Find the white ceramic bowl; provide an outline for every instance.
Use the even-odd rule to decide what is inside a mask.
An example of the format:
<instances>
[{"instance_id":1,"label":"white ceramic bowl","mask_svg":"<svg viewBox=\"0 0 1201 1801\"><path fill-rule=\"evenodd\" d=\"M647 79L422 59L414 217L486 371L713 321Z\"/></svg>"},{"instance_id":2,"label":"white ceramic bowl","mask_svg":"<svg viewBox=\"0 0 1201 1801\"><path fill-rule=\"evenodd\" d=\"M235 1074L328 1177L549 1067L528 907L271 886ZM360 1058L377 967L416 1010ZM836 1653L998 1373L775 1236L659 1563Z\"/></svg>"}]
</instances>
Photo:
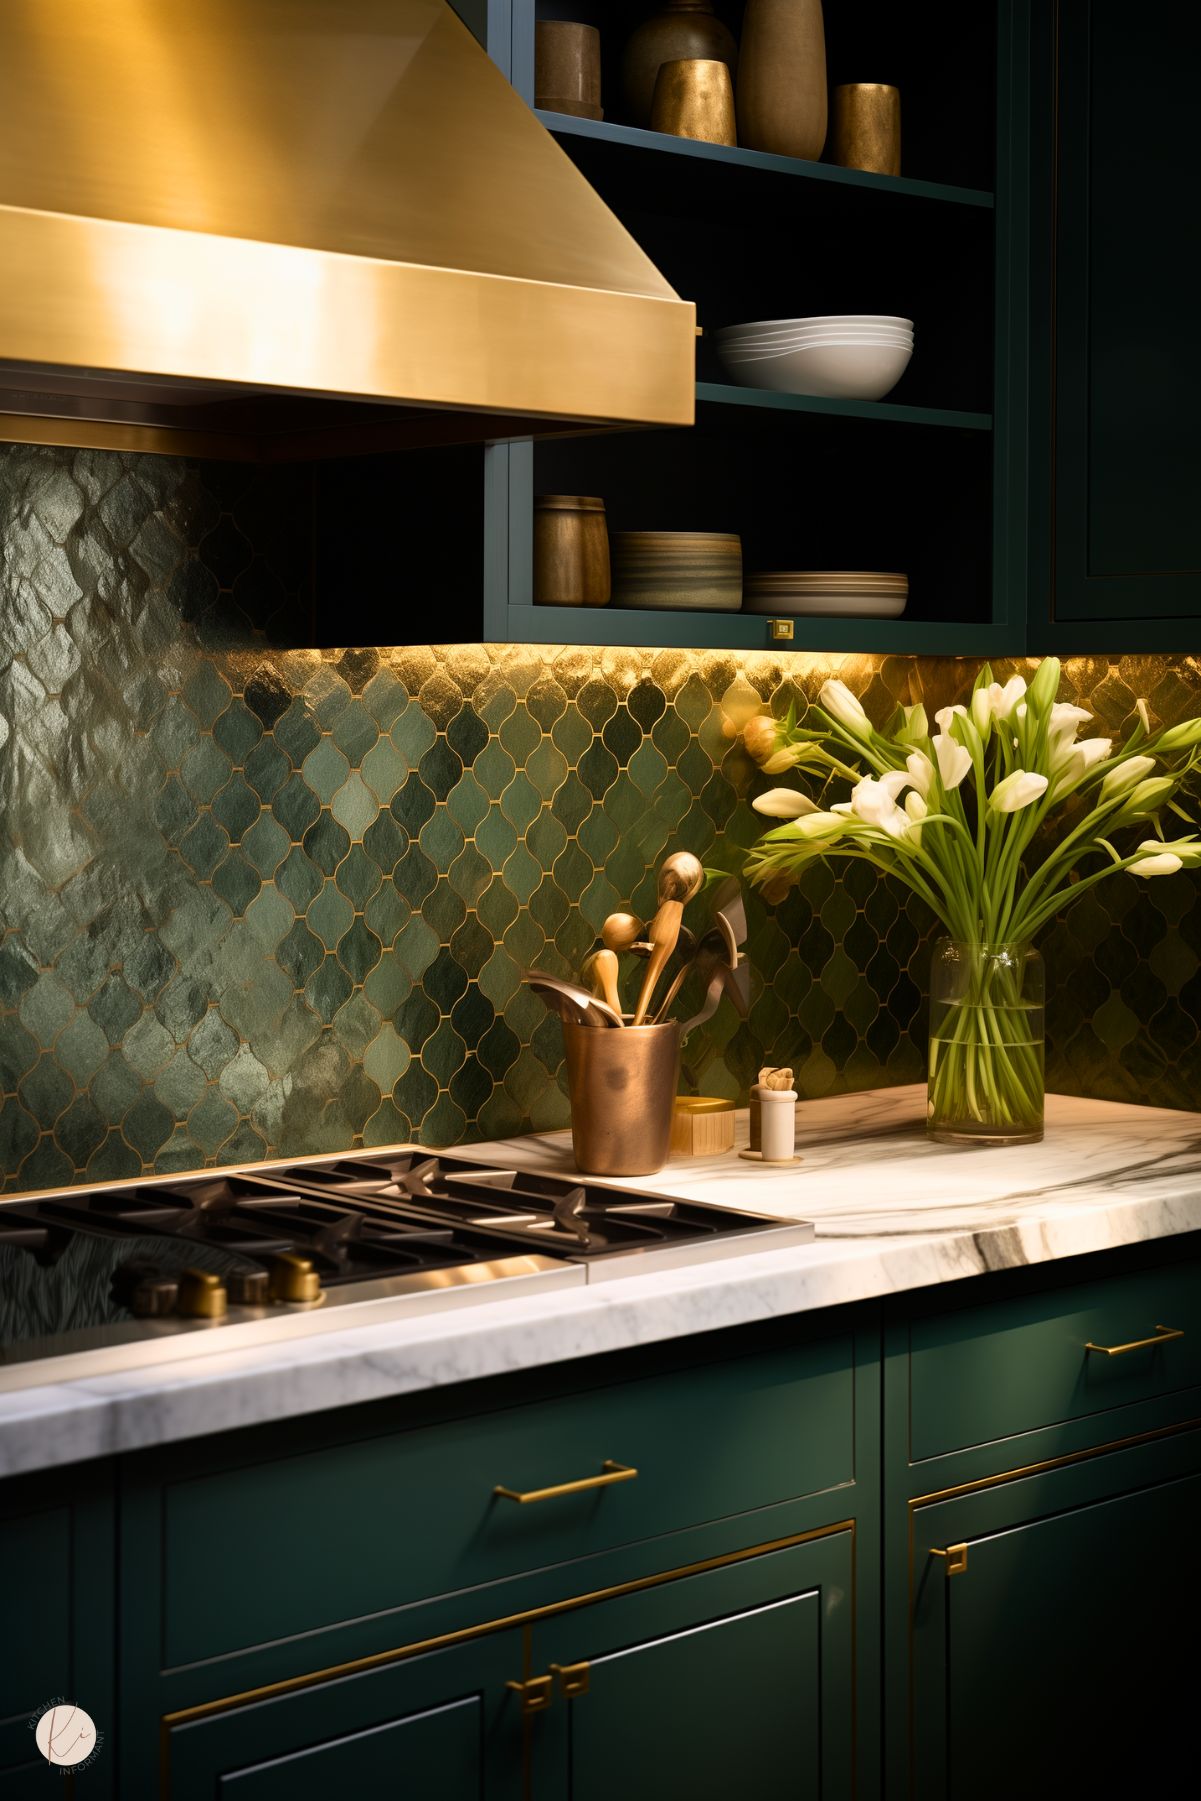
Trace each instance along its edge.
<instances>
[{"instance_id":1,"label":"white ceramic bowl","mask_svg":"<svg viewBox=\"0 0 1201 1801\"><path fill-rule=\"evenodd\" d=\"M761 345L751 344L720 348L719 355L726 361L736 361L788 354L795 350L832 345L882 345L913 350L913 340L905 337L885 335L850 337L832 333L825 335L817 335L778 345Z\"/></svg>"},{"instance_id":2,"label":"white ceramic bowl","mask_svg":"<svg viewBox=\"0 0 1201 1801\"><path fill-rule=\"evenodd\" d=\"M808 345L779 354L724 358L730 371L739 382L764 389L817 397L880 400L894 388L908 365L913 350L904 344L834 342Z\"/></svg>"},{"instance_id":3,"label":"white ceramic bowl","mask_svg":"<svg viewBox=\"0 0 1201 1801\"><path fill-rule=\"evenodd\" d=\"M720 338L730 334L745 333L761 334L782 333L786 335L794 330L821 325L868 325L912 329L914 321L898 316L872 315L819 315L787 319L746 322L718 328L714 335Z\"/></svg>"}]
</instances>

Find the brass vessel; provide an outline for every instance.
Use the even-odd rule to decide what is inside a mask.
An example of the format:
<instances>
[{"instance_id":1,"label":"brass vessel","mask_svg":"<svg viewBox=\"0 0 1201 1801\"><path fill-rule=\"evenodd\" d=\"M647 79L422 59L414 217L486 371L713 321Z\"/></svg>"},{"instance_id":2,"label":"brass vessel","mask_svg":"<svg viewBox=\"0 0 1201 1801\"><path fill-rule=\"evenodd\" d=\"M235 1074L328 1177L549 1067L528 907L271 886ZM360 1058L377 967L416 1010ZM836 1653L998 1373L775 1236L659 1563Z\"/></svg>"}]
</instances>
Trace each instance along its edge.
<instances>
[{"instance_id":1,"label":"brass vessel","mask_svg":"<svg viewBox=\"0 0 1201 1801\"><path fill-rule=\"evenodd\" d=\"M653 130L692 139L733 146L737 143L733 84L727 63L716 60L689 59L663 63L659 68L652 101L651 126Z\"/></svg>"},{"instance_id":2,"label":"brass vessel","mask_svg":"<svg viewBox=\"0 0 1201 1801\"><path fill-rule=\"evenodd\" d=\"M896 176L901 174L901 118L899 89L885 84L858 83L834 87L832 98L831 161L839 166Z\"/></svg>"},{"instance_id":3,"label":"brass vessel","mask_svg":"<svg viewBox=\"0 0 1201 1801\"><path fill-rule=\"evenodd\" d=\"M679 1070L681 1031L679 1020L616 1030L580 1025L564 1019L563 1028L571 1109L573 1151L579 1171L602 1176L653 1175L668 1159Z\"/></svg>"},{"instance_id":4,"label":"brass vessel","mask_svg":"<svg viewBox=\"0 0 1201 1801\"><path fill-rule=\"evenodd\" d=\"M534 498L533 596L535 604L602 606L611 598L610 554L604 500L593 496L545 495Z\"/></svg>"}]
</instances>

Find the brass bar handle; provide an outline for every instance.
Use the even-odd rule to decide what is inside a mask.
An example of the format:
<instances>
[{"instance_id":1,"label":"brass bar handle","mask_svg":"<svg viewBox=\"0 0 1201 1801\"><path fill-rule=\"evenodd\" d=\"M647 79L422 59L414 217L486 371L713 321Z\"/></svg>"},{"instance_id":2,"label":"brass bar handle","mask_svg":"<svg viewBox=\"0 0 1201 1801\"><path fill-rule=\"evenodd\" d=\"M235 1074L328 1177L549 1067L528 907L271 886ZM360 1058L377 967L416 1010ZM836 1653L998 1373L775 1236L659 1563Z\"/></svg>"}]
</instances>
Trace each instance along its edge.
<instances>
[{"instance_id":1,"label":"brass bar handle","mask_svg":"<svg viewBox=\"0 0 1201 1801\"><path fill-rule=\"evenodd\" d=\"M518 1491L503 1485L495 1485L493 1492L494 1496L508 1499L520 1504L528 1504L608 1486L635 1479L639 1473L636 1468L622 1465L611 1460L605 1460L602 1465L602 1474L530 1491Z\"/></svg>"},{"instance_id":2,"label":"brass bar handle","mask_svg":"<svg viewBox=\"0 0 1201 1801\"><path fill-rule=\"evenodd\" d=\"M1153 1336L1113 1346L1101 1345L1088 1340L1085 1345L1085 1350L1111 1356L1120 1355L1166 1343L1181 1338L1185 1335L1183 1329L1170 1328L1162 1325L1157 1325Z\"/></svg>"}]
</instances>

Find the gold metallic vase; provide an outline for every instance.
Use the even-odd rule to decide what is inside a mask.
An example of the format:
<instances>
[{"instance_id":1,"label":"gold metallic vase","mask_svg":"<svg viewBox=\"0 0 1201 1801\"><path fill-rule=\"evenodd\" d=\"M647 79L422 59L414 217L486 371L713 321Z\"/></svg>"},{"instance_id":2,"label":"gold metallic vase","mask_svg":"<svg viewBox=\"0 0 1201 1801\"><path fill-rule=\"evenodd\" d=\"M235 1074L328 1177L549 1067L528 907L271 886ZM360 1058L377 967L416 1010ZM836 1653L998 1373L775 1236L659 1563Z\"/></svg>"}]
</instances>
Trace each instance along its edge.
<instances>
[{"instance_id":1,"label":"gold metallic vase","mask_svg":"<svg viewBox=\"0 0 1201 1801\"><path fill-rule=\"evenodd\" d=\"M899 89L885 84L859 83L834 87L832 99L831 161L839 166L896 176L901 174L901 115Z\"/></svg>"},{"instance_id":2,"label":"gold metallic vase","mask_svg":"<svg viewBox=\"0 0 1201 1801\"><path fill-rule=\"evenodd\" d=\"M611 595L610 549L603 498L588 496L546 495L534 498L533 597L535 604L599 606L609 602Z\"/></svg>"},{"instance_id":3,"label":"gold metallic vase","mask_svg":"<svg viewBox=\"0 0 1201 1801\"><path fill-rule=\"evenodd\" d=\"M679 1071L682 1026L678 1020L621 1029L579 1025L565 1019L563 1023L571 1113L573 1151L579 1171L602 1176L653 1175L668 1159Z\"/></svg>"},{"instance_id":4,"label":"gold metallic vase","mask_svg":"<svg viewBox=\"0 0 1201 1801\"><path fill-rule=\"evenodd\" d=\"M691 139L736 146L734 92L729 68L724 61L689 59L663 63L658 71L652 103L651 126L654 130Z\"/></svg>"}]
</instances>

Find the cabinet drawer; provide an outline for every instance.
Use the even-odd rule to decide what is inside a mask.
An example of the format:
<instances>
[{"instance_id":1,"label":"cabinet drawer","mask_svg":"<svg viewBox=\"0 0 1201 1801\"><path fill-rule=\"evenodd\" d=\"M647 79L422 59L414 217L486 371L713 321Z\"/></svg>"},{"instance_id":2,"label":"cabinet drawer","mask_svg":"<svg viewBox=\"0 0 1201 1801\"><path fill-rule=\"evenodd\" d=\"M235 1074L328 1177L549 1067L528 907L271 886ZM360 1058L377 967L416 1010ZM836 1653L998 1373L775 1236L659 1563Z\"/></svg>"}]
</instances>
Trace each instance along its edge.
<instances>
[{"instance_id":1,"label":"cabinet drawer","mask_svg":"<svg viewBox=\"0 0 1201 1801\"><path fill-rule=\"evenodd\" d=\"M853 1337L849 1334L378 1437L170 1484L163 1495L163 1664L170 1668L337 1625L828 1489L853 1480ZM638 1471L629 1479L521 1503L495 1494L498 1485L524 1494L602 1475L607 1460ZM208 1554L218 1546L220 1581L214 1581Z\"/></svg>"},{"instance_id":2,"label":"cabinet drawer","mask_svg":"<svg viewBox=\"0 0 1201 1801\"><path fill-rule=\"evenodd\" d=\"M910 1458L918 1461L1201 1385L1201 1263L1195 1260L914 1319L910 1329ZM1140 1346L1112 1355L1086 1348L1090 1343L1099 1347ZM1140 1345L1159 1336L1157 1328L1172 1328L1184 1335Z\"/></svg>"}]
</instances>

